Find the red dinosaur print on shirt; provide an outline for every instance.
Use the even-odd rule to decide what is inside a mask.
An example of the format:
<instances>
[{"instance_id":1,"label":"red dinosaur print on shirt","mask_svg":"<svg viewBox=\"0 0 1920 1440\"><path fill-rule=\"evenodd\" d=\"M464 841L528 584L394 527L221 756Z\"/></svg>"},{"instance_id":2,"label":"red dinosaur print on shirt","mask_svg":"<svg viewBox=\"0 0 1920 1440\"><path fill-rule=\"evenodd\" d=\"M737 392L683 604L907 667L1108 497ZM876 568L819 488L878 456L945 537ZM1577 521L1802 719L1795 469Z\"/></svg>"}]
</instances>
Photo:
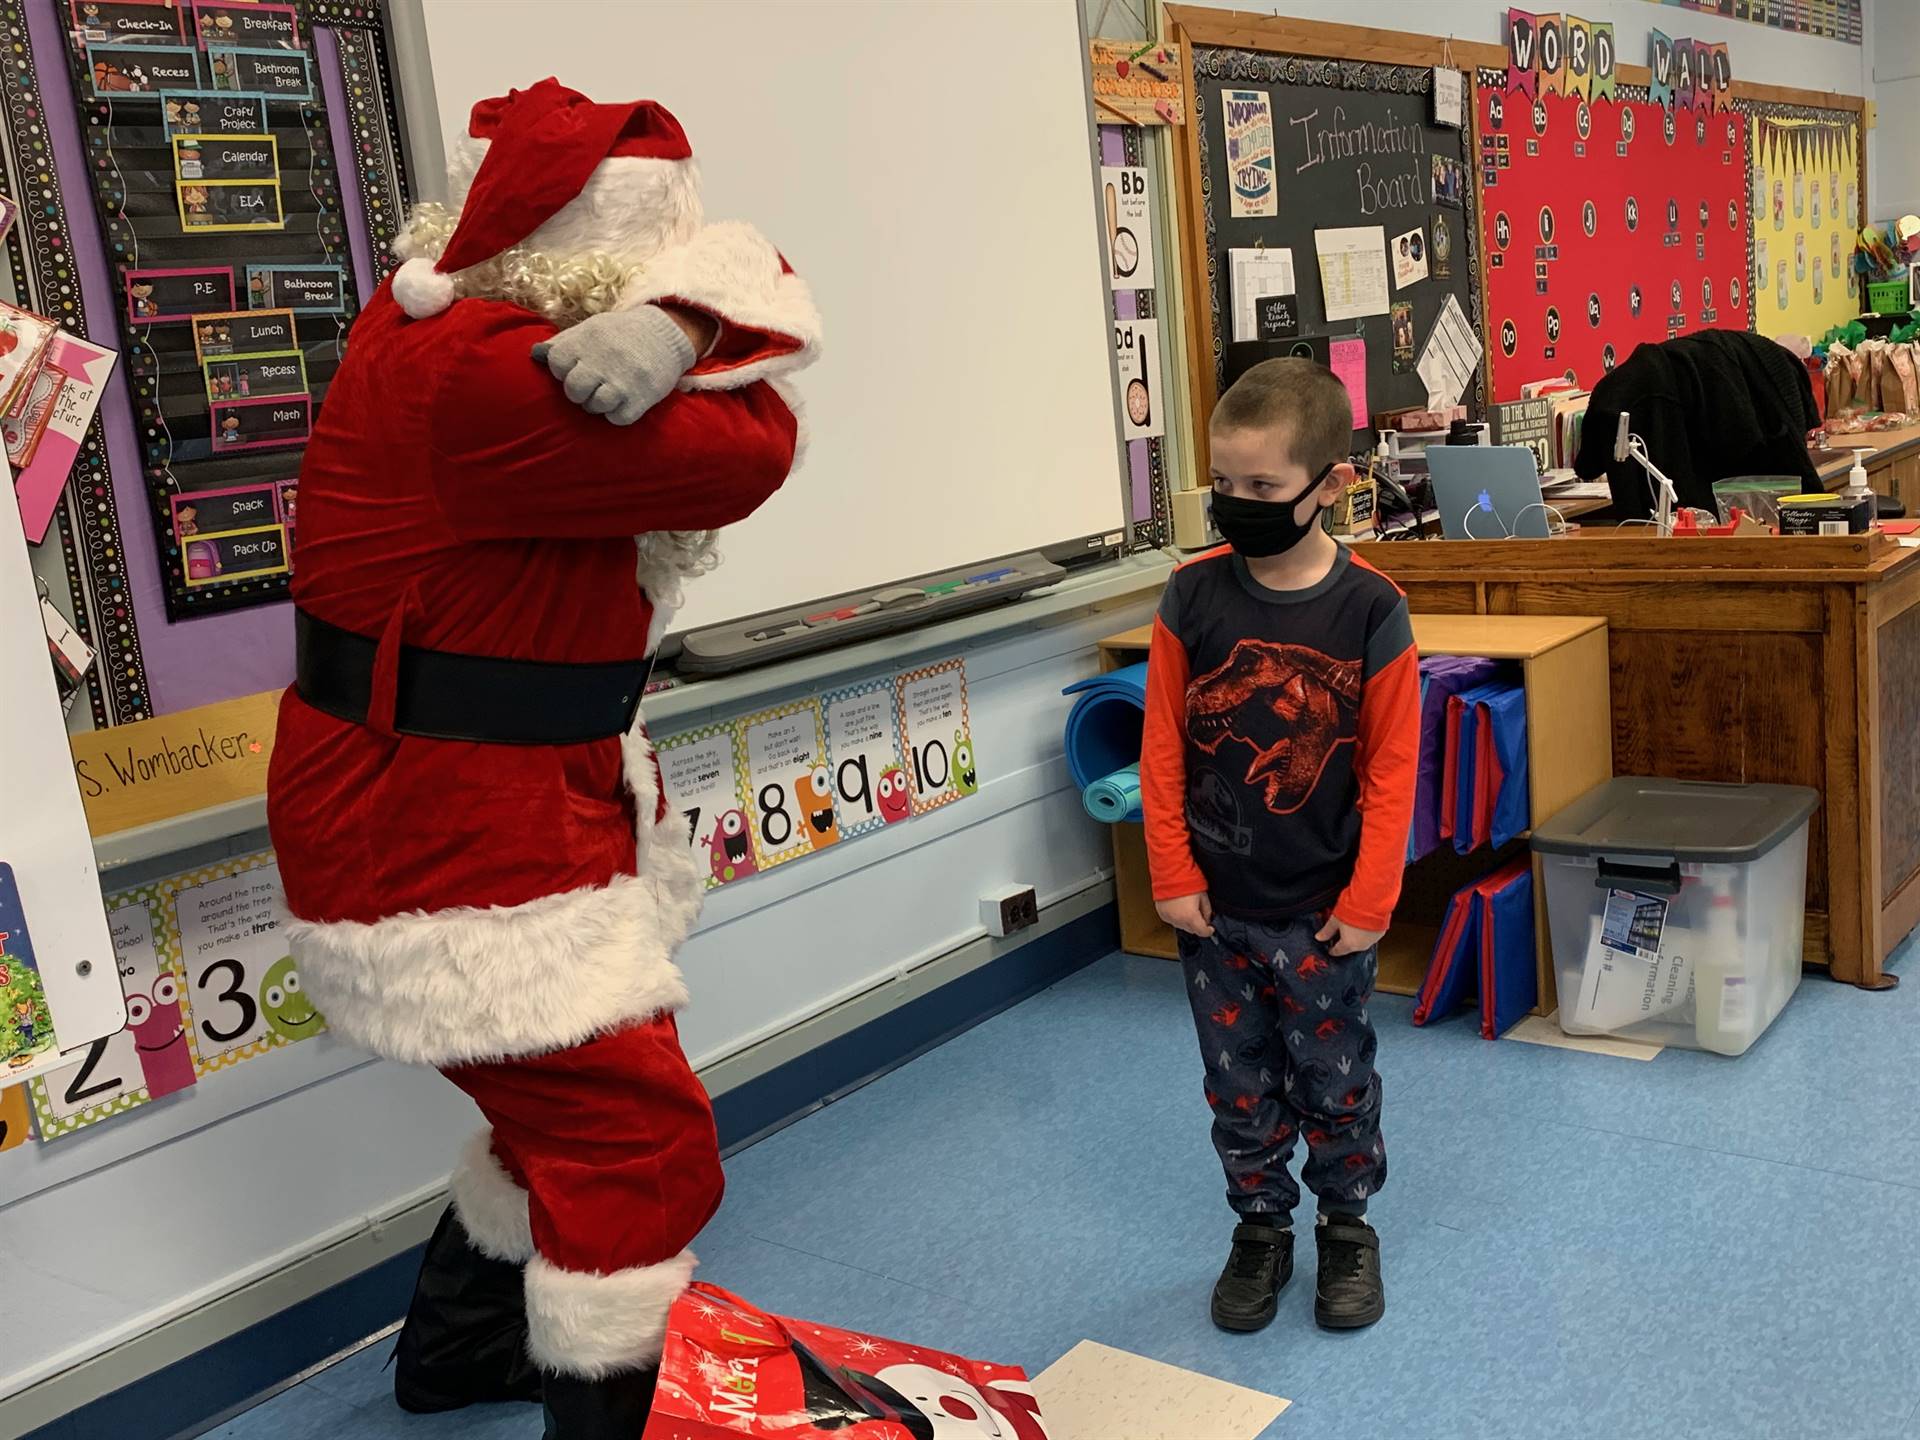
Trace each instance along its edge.
<instances>
[{"instance_id":1,"label":"red dinosaur print on shirt","mask_svg":"<svg viewBox=\"0 0 1920 1440\"><path fill-rule=\"evenodd\" d=\"M1187 733L1197 748L1213 756L1231 741L1253 752L1244 777L1249 784L1264 780L1264 800L1269 812L1290 815L1304 806L1337 748L1355 742L1363 678L1362 661L1336 661L1310 647L1247 638L1237 643L1224 664L1189 683L1186 696Z\"/></svg>"}]
</instances>

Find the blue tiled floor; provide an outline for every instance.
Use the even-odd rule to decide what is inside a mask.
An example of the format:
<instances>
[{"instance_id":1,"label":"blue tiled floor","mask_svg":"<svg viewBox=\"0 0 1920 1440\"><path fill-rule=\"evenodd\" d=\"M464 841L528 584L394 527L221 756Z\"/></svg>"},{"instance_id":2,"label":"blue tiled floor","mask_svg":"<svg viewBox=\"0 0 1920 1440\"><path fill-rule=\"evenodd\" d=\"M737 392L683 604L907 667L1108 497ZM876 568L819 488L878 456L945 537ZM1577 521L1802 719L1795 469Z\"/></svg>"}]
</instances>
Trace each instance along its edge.
<instances>
[{"instance_id":1,"label":"blue tiled floor","mask_svg":"<svg viewBox=\"0 0 1920 1440\"><path fill-rule=\"evenodd\" d=\"M1372 1331L1333 1337L1311 1325L1312 1246L1272 1328L1258 1337L1227 1337L1209 1324L1205 1304L1228 1231L1178 971L1164 963L1112 958L734 1158L727 1205L700 1243L704 1275L770 1308L1039 1369L1088 1338L1292 1399L1266 1437L1440 1440L1560 1435L1920 1440L1920 1366L1910 1332L1920 1320L1920 987L1873 995L1810 977L1773 1030L1741 1061L1675 1051L1646 1064L1513 1043L1484 1044L1465 1020L1415 1031L1404 1000L1378 1002L1391 1179L1372 1209L1384 1243L1390 1312ZM232 1440L533 1440L541 1426L532 1408L416 1420L392 1407L382 1343L214 1432Z\"/></svg>"}]
</instances>

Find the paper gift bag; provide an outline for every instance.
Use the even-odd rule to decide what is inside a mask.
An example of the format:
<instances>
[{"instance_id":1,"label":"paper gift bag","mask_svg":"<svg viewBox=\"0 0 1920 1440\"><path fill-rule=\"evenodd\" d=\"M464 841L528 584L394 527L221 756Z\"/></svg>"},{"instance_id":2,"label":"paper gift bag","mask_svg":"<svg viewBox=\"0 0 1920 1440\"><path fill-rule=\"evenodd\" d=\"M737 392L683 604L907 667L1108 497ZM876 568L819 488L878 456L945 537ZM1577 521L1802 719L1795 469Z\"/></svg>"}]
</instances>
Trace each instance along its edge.
<instances>
[{"instance_id":1,"label":"paper gift bag","mask_svg":"<svg viewBox=\"0 0 1920 1440\"><path fill-rule=\"evenodd\" d=\"M643 1440L800 1440L817 1435L842 1440L1049 1440L1033 1391L1022 1370L767 1313L719 1287L696 1282L672 1307L657 1391Z\"/></svg>"}]
</instances>

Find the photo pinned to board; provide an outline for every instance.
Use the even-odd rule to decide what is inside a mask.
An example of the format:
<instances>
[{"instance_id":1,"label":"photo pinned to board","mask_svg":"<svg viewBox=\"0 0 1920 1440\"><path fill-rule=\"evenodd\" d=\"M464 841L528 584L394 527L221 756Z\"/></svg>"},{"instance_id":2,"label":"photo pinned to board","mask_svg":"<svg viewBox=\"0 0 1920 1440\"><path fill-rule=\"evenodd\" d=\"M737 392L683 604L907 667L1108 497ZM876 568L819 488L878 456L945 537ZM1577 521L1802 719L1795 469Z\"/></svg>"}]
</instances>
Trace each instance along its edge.
<instances>
[{"instance_id":1,"label":"photo pinned to board","mask_svg":"<svg viewBox=\"0 0 1920 1440\"><path fill-rule=\"evenodd\" d=\"M1431 277L1437 280L1449 280L1452 275L1452 260L1455 248L1455 227L1453 219L1445 211L1433 211L1429 223L1430 235L1429 252Z\"/></svg>"},{"instance_id":2,"label":"photo pinned to board","mask_svg":"<svg viewBox=\"0 0 1920 1440\"><path fill-rule=\"evenodd\" d=\"M1392 369L1394 374L1404 374L1413 370L1415 362L1415 349L1413 307L1411 302L1400 301L1394 303L1391 310L1392 358Z\"/></svg>"},{"instance_id":3,"label":"photo pinned to board","mask_svg":"<svg viewBox=\"0 0 1920 1440\"><path fill-rule=\"evenodd\" d=\"M1465 180L1464 169L1460 161L1454 158L1436 154L1431 159L1432 182L1432 198L1435 203L1464 210Z\"/></svg>"},{"instance_id":4,"label":"photo pinned to board","mask_svg":"<svg viewBox=\"0 0 1920 1440\"><path fill-rule=\"evenodd\" d=\"M1428 244L1424 228L1417 227L1394 238L1390 247L1396 289L1404 289L1427 278L1429 274Z\"/></svg>"}]
</instances>

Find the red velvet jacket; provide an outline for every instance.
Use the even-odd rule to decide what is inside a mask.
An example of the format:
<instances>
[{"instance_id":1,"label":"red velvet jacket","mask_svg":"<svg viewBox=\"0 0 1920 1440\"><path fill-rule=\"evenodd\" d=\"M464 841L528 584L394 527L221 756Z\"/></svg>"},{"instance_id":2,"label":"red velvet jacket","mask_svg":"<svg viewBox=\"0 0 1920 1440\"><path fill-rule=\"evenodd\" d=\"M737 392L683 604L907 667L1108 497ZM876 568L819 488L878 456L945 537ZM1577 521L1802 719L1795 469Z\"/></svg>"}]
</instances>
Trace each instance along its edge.
<instances>
[{"instance_id":1,"label":"red velvet jacket","mask_svg":"<svg viewBox=\"0 0 1920 1440\"><path fill-rule=\"evenodd\" d=\"M530 350L555 328L505 302L464 298L436 318L408 320L384 286L356 322L347 356L328 394L302 469L293 598L316 617L381 640L372 716L364 726L334 719L285 694L269 781L269 816L304 979L337 1032L394 1058L443 1063L560 1048L628 1016L670 1007L684 992L668 957L696 908L698 889L661 869L684 861L683 845L648 845L664 806L644 735L564 747L480 745L393 735L391 660L400 644L547 662L636 658L646 650L652 607L636 576L636 533L721 527L746 517L781 485L795 457L797 416L764 379L732 389L679 389L632 427L616 427L574 405ZM704 370L801 350L795 338L734 325Z\"/></svg>"}]
</instances>

